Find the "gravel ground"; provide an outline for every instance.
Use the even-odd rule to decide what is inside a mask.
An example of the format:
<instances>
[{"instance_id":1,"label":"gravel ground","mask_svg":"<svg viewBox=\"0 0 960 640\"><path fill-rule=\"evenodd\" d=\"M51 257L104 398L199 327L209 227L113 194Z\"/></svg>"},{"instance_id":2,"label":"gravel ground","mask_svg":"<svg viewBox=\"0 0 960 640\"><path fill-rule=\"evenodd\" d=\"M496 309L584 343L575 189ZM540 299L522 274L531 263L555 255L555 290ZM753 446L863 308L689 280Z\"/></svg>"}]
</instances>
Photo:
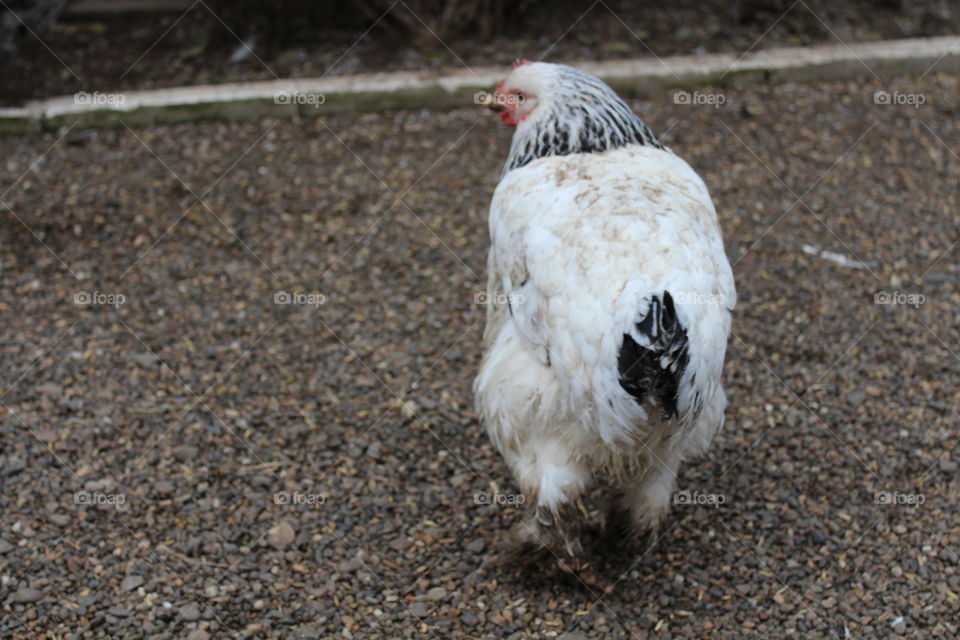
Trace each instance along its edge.
<instances>
[{"instance_id":1,"label":"gravel ground","mask_svg":"<svg viewBox=\"0 0 960 640\"><path fill-rule=\"evenodd\" d=\"M725 373L730 401L726 427L708 457L684 467L679 485L692 499L676 506L654 549L621 540L596 541L597 570L619 580L613 595L600 597L572 579L518 567L499 540L520 513L513 505L479 504L481 496L516 491L474 416L470 388L480 358L486 210L511 133L476 109L338 117L298 122L212 123L0 139L2 202L0 328L2 359L0 491L0 636L7 638L630 638L822 638L957 637L960 586L957 484L958 350L958 203L960 87L954 77L929 76L925 80L761 87L722 94L722 105L675 104L669 95L634 105L673 148L700 171L715 197L741 294ZM904 100L925 104L875 104L878 89Z\"/></svg>"},{"instance_id":2,"label":"gravel ground","mask_svg":"<svg viewBox=\"0 0 960 640\"><path fill-rule=\"evenodd\" d=\"M368 71L438 69L510 64L517 56L559 62L719 52L742 52L762 47L833 44L960 33L960 14L951 0L796 0L675 0L667 4L631 0L566 0L561 3L526 2L524 12L509 9L503 35L486 40L468 32L439 37L426 27L412 37L419 45L397 40L382 25L363 24L357 28L304 29L287 37L268 38L261 33L272 23L268 17L252 21L238 9L214 12L209 1L197 3L186 13L124 16L112 19L62 22L20 41L20 55L0 60L0 105L17 105L29 100L84 91L99 92L260 79L350 74ZM236 62L230 58L243 40L253 38L255 55ZM389 13L409 11L404 4L396 3Z\"/></svg>"}]
</instances>

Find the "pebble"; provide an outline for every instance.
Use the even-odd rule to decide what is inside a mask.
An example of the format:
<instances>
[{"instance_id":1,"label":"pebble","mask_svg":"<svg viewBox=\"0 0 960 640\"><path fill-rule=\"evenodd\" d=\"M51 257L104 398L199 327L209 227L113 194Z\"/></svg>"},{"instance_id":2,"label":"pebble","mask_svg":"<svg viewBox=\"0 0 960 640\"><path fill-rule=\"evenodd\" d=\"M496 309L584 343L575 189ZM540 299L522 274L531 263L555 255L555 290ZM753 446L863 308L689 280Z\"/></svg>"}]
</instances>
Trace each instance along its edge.
<instances>
[{"instance_id":1,"label":"pebble","mask_svg":"<svg viewBox=\"0 0 960 640\"><path fill-rule=\"evenodd\" d=\"M189 603L180 607L179 615L184 621L191 622L198 620L200 616L199 606L195 603Z\"/></svg>"},{"instance_id":2,"label":"pebble","mask_svg":"<svg viewBox=\"0 0 960 640\"><path fill-rule=\"evenodd\" d=\"M113 606L108 609L108 613L113 616L119 618L126 618L130 616L131 612L125 608Z\"/></svg>"},{"instance_id":3,"label":"pebble","mask_svg":"<svg viewBox=\"0 0 960 640\"><path fill-rule=\"evenodd\" d=\"M196 629L187 634L187 640L209 640L210 635L207 631L200 629Z\"/></svg>"},{"instance_id":4,"label":"pebble","mask_svg":"<svg viewBox=\"0 0 960 640\"><path fill-rule=\"evenodd\" d=\"M429 611L429 607L427 603L421 602L414 602L410 604L410 612L418 618L424 618L428 615Z\"/></svg>"},{"instance_id":5,"label":"pebble","mask_svg":"<svg viewBox=\"0 0 960 640\"><path fill-rule=\"evenodd\" d=\"M154 490L159 494L165 496L173 493L175 489L174 485L170 481L164 480L159 480L154 485Z\"/></svg>"},{"instance_id":6,"label":"pebble","mask_svg":"<svg viewBox=\"0 0 960 640\"><path fill-rule=\"evenodd\" d=\"M906 622L903 617L898 617L891 623L891 627L896 634L902 635L905 633L906 627Z\"/></svg>"},{"instance_id":7,"label":"pebble","mask_svg":"<svg viewBox=\"0 0 960 640\"><path fill-rule=\"evenodd\" d=\"M403 537L399 537L391 540L389 544L390 548L396 551L403 551L409 548L413 543L409 538Z\"/></svg>"},{"instance_id":8,"label":"pebble","mask_svg":"<svg viewBox=\"0 0 960 640\"><path fill-rule=\"evenodd\" d=\"M19 589L13 594L12 599L13 602L22 603L28 603L35 602L43 598L45 594L41 591L33 588L25 587Z\"/></svg>"},{"instance_id":9,"label":"pebble","mask_svg":"<svg viewBox=\"0 0 960 640\"><path fill-rule=\"evenodd\" d=\"M5 554L14 549L15 547L8 541L4 539L0 539L0 554Z\"/></svg>"},{"instance_id":10,"label":"pebble","mask_svg":"<svg viewBox=\"0 0 960 640\"><path fill-rule=\"evenodd\" d=\"M197 447L190 445L182 445L171 448L172 455L178 460L182 462L186 462L194 459L198 453Z\"/></svg>"},{"instance_id":11,"label":"pebble","mask_svg":"<svg viewBox=\"0 0 960 640\"><path fill-rule=\"evenodd\" d=\"M285 520L282 520L268 530L267 539L270 545L279 550L285 549L294 541L296 536L294 528Z\"/></svg>"},{"instance_id":12,"label":"pebble","mask_svg":"<svg viewBox=\"0 0 960 640\"><path fill-rule=\"evenodd\" d=\"M938 272L931 272L922 276L923 281L935 284L949 283L956 281L956 276L950 273Z\"/></svg>"},{"instance_id":13,"label":"pebble","mask_svg":"<svg viewBox=\"0 0 960 640\"><path fill-rule=\"evenodd\" d=\"M71 517L67 515L63 514L50 514L48 517L51 522L59 526L65 526L71 522Z\"/></svg>"},{"instance_id":14,"label":"pebble","mask_svg":"<svg viewBox=\"0 0 960 640\"><path fill-rule=\"evenodd\" d=\"M135 589L143 584L144 580L141 576L131 575L124 578L120 586L121 590L127 592L131 591Z\"/></svg>"},{"instance_id":15,"label":"pebble","mask_svg":"<svg viewBox=\"0 0 960 640\"><path fill-rule=\"evenodd\" d=\"M956 471L958 467L958 463L954 461L944 458L939 461L939 467L942 471L951 473Z\"/></svg>"},{"instance_id":16,"label":"pebble","mask_svg":"<svg viewBox=\"0 0 960 640\"><path fill-rule=\"evenodd\" d=\"M341 562L338 566L338 570L342 573L352 573L363 567L363 563L357 558L353 558Z\"/></svg>"},{"instance_id":17,"label":"pebble","mask_svg":"<svg viewBox=\"0 0 960 640\"><path fill-rule=\"evenodd\" d=\"M466 550L472 553L480 553L484 550L485 546L485 540L477 538L473 540L466 545Z\"/></svg>"},{"instance_id":18,"label":"pebble","mask_svg":"<svg viewBox=\"0 0 960 640\"><path fill-rule=\"evenodd\" d=\"M8 458L3 468L3 475L13 475L20 472L26 468L26 462L20 458Z\"/></svg>"},{"instance_id":19,"label":"pebble","mask_svg":"<svg viewBox=\"0 0 960 640\"><path fill-rule=\"evenodd\" d=\"M152 353L147 352L130 355L130 360L142 367L146 368L150 368L156 365L160 361L159 357Z\"/></svg>"},{"instance_id":20,"label":"pebble","mask_svg":"<svg viewBox=\"0 0 960 640\"><path fill-rule=\"evenodd\" d=\"M437 587L429 590L426 595L427 600L434 601L439 601L443 600L447 597L448 593L446 589Z\"/></svg>"}]
</instances>

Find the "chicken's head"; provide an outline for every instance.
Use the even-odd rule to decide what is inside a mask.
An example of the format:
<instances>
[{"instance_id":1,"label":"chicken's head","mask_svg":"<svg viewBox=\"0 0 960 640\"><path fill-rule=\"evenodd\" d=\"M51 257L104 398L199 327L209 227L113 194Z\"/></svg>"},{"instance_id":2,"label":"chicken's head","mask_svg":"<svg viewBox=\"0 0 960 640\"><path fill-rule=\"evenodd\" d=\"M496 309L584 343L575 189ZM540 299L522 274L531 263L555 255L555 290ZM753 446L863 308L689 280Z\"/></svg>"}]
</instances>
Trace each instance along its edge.
<instances>
[{"instance_id":1,"label":"chicken's head","mask_svg":"<svg viewBox=\"0 0 960 640\"><path fill-rule=\"evenodd\" d=\"M630 108L611 88L599 79L583 71L565 65L517 60L492 94L484 94L481 103L500 114L503 122L516 129L505 171L522 166L540 157L571 154L600 152L632 144L662 147L650 130Z\"/></svg>"},{"instance_id":2,"label":"chicken's head","mask_svg":"<svg viewBox=\"0 0 960 640\"><path fill-rule=\"evenodd\" d=\"M502 121L509 126L516 127L519 123L527 120L536 108L539 100L539 96L543 89L543 74L538 72L542 72L545 65L539 65L528 60L517 60L512 65L511 72L496 88L492 94L487 94L486 106L492 110L499 112Z\"/></svg>"}]
</instances>

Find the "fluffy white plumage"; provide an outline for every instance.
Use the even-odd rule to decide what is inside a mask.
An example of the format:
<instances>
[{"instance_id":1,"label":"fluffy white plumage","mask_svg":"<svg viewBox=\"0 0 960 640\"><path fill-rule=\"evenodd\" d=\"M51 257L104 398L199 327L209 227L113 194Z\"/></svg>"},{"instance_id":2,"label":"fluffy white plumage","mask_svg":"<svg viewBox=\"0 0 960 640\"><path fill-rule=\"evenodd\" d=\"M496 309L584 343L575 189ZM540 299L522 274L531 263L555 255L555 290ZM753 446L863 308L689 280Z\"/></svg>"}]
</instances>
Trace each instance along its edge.
<instances>
[{"instance_id":1,"label":"fluffy white plumage","mask_svg":"<svg viewBox=\"0 0 960 640\"><path fill-rule=\"evenodd\" d=\"M650 131L607 86L587 74L565 66L542 63L518 63L497 90L495 104L506 122L517 126L504 175L493 196L489 217L488 306L484 358L475 385L477 406L487 430L533 509L523 525L523 539L577 556L576 505L600 473L620 489L635 532L653 528L667 512L679 462L704 451L722 423L726 402L720 379L735 295L732 271L725 255L715 210L703 181L684 161L660 145Z\"/></svg>"}]
</instances>

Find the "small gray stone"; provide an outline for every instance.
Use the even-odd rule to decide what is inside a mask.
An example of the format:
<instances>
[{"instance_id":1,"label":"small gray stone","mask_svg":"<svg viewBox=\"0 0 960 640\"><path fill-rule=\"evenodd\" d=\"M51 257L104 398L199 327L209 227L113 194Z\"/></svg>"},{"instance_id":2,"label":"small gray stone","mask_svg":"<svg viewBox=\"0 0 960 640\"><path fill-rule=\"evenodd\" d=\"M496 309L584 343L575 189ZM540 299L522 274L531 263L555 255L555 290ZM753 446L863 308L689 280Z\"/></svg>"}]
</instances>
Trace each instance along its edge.
<instances>
[{"instance_id":1,"label":"small gray stone","mask_svg":"<svg viewBox=\"0 0 960 640\"><path fill-rule=\"evenodd\" d=\"M304 626L295 631L295 638L298 640L318 640L322 637L319 631L315 628L311 626Z\"/></svg>"},{"instance_id":2,"label":"small gray stone","mask_svg":"<svg viewBox=\"0 0 960 640\"><path fill-rule=\"evenodd\" d=\"M953 282L956 281L956 277L952 274L944 272L933 272L925 274L922 278L923 281L936 284Z\"/></svg>"},{"instance_id":3,"label":"small gray stone","mask_svg":"<svg viewBox=\"0 0 960 640\"><path fill-rule=\"evenodd\" d=\"M140 353L130 356L130 360L144 368L151 368L160 361L159 357L152 353L148 352Z\"/></svg>"},{"instance_id":4,"label":"small gray stone","mask_svg":"<svg viewBox=\"0 0 960 640\"><path fill-rule=\"evenodd\" d=\"M180 616L184 621L193 622L200 618L200 613L198 605L195 603L188 603L180 608Z\"/></svg>"},{"instance_id":5,"label":"small gray stone","mask_svg":"<svg viewBox=\"0 0 960 640\"><path fill-rule=\"evenodd\" d=\"M141 576L131 575L124 578L120 586L121 590L127 592L131 591L142 585L144 581Z\"/></svg>"},{"instance_id":6,"label":"small gray stone","mask_svg":"<svg viewBox=\"0 0 960 640\"><path fill-rule=\"evenodd\" d=\"M154 484L154 488L157 493L161 495L168 495L174 492L175 488L173 484L166 480L160 480Z\"/></svg>"},{"instance_id":7,"label":"small gray stone","mask_svg":"<svg viewBox=\"0 0 960 640\"><path fill-rule=\"evenodd\" d=\"M397 537L390 541L389 546L392 549L396 551L403 551L407 549L412 545L412 541L405 537Z\"/></svg>"},{"instance_id":8,"label":"small gray stone","mask_svg":"<svg viewBox=\"0 0 960 640\"><path fill-rule=\"evenodd\" d=\"M3 467L3 475L13 475L23 471L26 467L26 463L23 459L17 458L8 458L5 465Z\"/></svg>"},{"instance_id":9,"label":"small gray stone","mask_svg":"<svg viewBox=\"0 0 960 640\"><path fill-rule=\"evenodd\" d=\"M25 587L19 589L13 594L12 599L13 602L22 603L28 603L35 602L45 597L42 591L33 588Z\"/></svg>"},{"instance_id":10,"label":"small gray stone","mask_svg":"<svg viewBox=\"0 0 960 640\"><path fill-rule=\"evenodd\" d=\"M942 471L947 472L953 472L957 470L958 466L957 462L944 458L939 461L939 467Z\"/></svg>"},{"instance_id":11,"label":"small gray stone","mask_svg":"<svg viewBox=\"0 0 960 640\"><path fill-rule=\"evenodd\" d=\"M176 459L182 462L186 462L195 458L198 452L198 448L190 445L181 445L171 449L171 452Z\"/></svg>"},{"instance_id":12,"label":"small gray stone","mask_svg":"<svg viewBox=\"0 0 960 640\"><path fill-rule=\"evenodd\" d=\"M70 523L71 519L70 516L63 514L50 514L48 517L50 521L59 526L65 526Z\"/></svg>"},{"instance_id":13,"label":"small gray stone","mask_svg":"<svg viewBox=\"0 0 960 640\"><path fill-rule=\"evenodd\" d=\"M342 561L338 566L338 571L342 573L347 574L355 572L363 567L363 563L359 559L353 558L354 559L346 560Z\"/></svg>"},{"instance_id":14,"label":"small gray stone","mask_svg":"<svg viewBox=\"0 0 960 640\"><path fill-rule=\"evenodd\" d=\"M286 549L295 539L296 535L292 526L287 521L282 520L267 531L267 539L271 546L279 550Z\"/></svg>"},{"instance_id":15,"label":"small gray stone","mask_svg":"<svg viewBox=\"0 0 960 640\"><path fill-rule=\"evenodd\" d=\"M479 553L483 551L485 547L485 543L483 539L478 539L473 540L466 545L466 550L472 553Z\"/></svg>"},{"instance_id":16,"label":"small gray stone","mask_svg":"<svg viewBox=\"0 0 960 640\"><path fill-rule=\"evenodd\" d=\"M0 539L0 554L5 554L7 553L15 548L11 543L4 539Z\"/></svg>"},{"instance_id":17,"label":"small gray stone","mask_svg":"<svg viewBox=\"0 0 960 640\"><path fill-rule=\"evenodd\" d=\"M899 635L903 635L906 629L906 621L901 617L897 617L891 625L893 631Z\"/></svg>"},{"instance_id":18,"label":"small gray stone","mask_svg":"<svg viewBox=\"0 0 960 640\"><path fill-rule=\"evenodd\" d=\"M427 616L429 612L429 608L426 602L415 602L410 605L410 611L415 617L419 618L423 618Z\"/></svg>"},{"instance_id":19,"label":"small gray stone","mask_svg":"<svg viewBox=\"0 0 960 640\"><path fill-rule=\"evenodd\" d=\"M207 631L200 629L196 629L187 634L187 640L209 640L210 635Z\"/></svg>"},{"instance_id":20,"label":"small gray stone","mask_svg":"<svg viewBox=\"0 0 960 640\"><path fill-rule=\"evenodd\" d=\"M108 613L113 616L119 618L126 618L132 615L130 611L121 607L114 606L108 609Z\"/></svg>"},{"instance_id":21,"label":"small gray stone","mask_svg":"<svg viewBox=\"0 0 960 640\"><path fill-rule=\"evenodd\" d=\"M857 406L861 405L866 399L866 395L864 391L859 389L856 389L847 394L847 402L852 405Z\"/></svg>"},{"instance_id":22,"label":"small gray stone","mask_svg":"<svg viewBox=\"0 0 960 640\"><path fill-rule=\"evenodd\" d=\"M434 602L443 600L448 596L446 589L437 587L429 590L426 596L427 599Z\"/></svg>"}]
</instances>

